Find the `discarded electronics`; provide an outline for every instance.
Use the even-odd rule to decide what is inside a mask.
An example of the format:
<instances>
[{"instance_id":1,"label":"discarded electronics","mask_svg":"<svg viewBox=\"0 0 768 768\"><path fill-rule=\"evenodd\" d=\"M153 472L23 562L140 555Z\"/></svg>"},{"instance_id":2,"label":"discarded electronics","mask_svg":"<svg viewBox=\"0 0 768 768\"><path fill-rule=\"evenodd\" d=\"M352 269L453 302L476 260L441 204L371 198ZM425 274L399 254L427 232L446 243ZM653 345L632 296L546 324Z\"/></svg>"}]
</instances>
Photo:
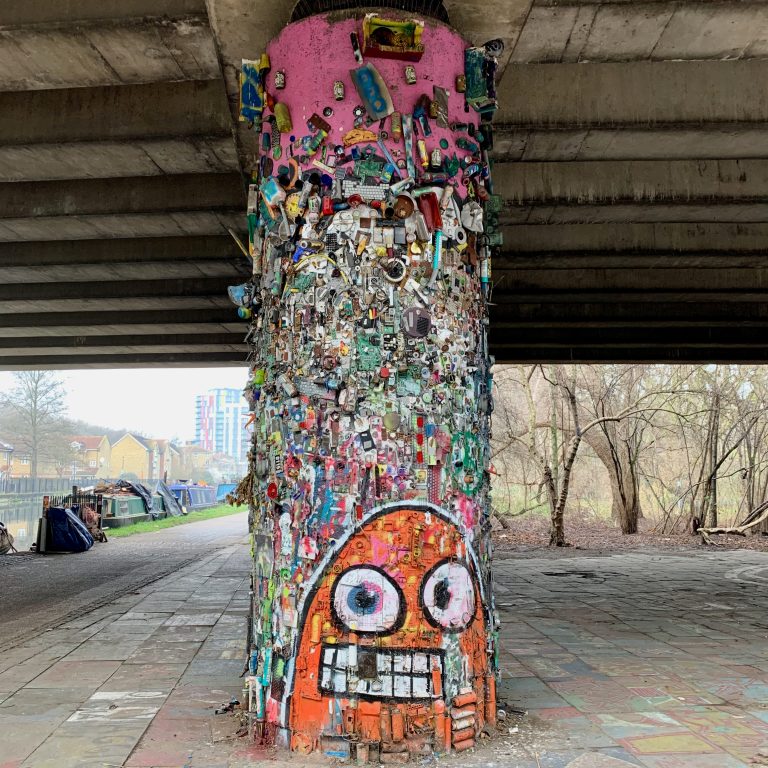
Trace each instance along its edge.
<instances>
[{"instance_id":1,"label":"discarded electronics","mask_svg":"<svg viewBox=\"0 0 768 768\"><path fill-rule=\"evenodd\" d=\"M248 219L254 279L229 291L241 317L249 317L251 375L246 389L255 428L247 484L254 550L252 634L246 683L253 734L262 741L360 762L403 762L420 755L469 749L496 714L496 617L491 586L489 523L489 438L492 384L487 341L491 251L501 243L490 172L496 43L473 49L449 26L394 15L390 18L314 16L289 25L258 60L243 63L242 118L261 133L259 162L249 191Z\"/></svg>"}]
</instances>

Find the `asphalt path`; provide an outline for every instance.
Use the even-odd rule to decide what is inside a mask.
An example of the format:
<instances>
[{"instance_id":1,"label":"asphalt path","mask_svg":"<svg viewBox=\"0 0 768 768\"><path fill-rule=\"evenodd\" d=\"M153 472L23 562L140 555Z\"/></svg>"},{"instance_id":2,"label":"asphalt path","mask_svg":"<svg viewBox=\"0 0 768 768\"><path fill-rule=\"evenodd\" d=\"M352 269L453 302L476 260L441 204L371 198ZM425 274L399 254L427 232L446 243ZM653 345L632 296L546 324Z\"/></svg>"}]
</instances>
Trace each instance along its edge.
<instances>
[{"instance_id":1,"label":"asphalt path","mask_svg":"<svg viewBox=\"0 0 768 768\"><path fill-rule=\"evenodd\" d=\"M125 538L110 539L107 543L97 543L86 553L41 555L30 553L0 556L0 651L18 644L30 637L72 619L80 613L106 604L120 596L152 582L190 563L211 552L243 541L247 534L247 512L178 526L156 532L139 534Z\"/></svg>"}]
</instances>

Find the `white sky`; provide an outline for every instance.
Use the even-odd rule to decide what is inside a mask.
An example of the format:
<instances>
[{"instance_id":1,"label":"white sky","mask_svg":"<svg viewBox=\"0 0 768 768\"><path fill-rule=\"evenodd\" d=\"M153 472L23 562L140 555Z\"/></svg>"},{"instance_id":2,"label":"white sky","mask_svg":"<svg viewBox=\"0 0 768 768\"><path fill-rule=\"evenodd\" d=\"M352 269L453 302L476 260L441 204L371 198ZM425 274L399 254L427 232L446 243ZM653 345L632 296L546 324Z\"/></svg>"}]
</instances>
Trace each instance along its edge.
<instances>
[{"instance_id":1,"label":"white sky","mask_svg":"<svg viewBox=\"0 0 768 768\"><path fill-rule=\"evenodd\" d=\"M186 440L194 439L195 395L204 393L211 388L221 387L243 389L247 380L248 368L229 368L131 369L56 371L57 376L63 381L66 390L67 416L110 428L132 430L142 433L149 437ZM14 385L12 372L0 372L0 393L8 392Z\"/></svg>"}]
</instances>

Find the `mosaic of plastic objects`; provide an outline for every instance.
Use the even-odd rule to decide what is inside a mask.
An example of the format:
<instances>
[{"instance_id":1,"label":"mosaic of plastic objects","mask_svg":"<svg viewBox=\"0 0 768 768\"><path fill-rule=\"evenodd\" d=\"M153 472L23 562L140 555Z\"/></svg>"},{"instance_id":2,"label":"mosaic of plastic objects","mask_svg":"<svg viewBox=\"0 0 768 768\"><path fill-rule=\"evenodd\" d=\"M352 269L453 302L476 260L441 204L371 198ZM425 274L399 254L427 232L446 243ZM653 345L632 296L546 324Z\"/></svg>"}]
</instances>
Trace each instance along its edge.
<instances>
[{"instance_id":1,"label":"mosaic of plastic objects","mask_svg":"<svg viewBox=\"0 0 768 768\"><path fill-rule=\"evenodd\" d=\"M254 280L229 290L241 316L250 319L251 376L245 392L253 410L254 438L247 487L254 547L253 624L247 684L253 735L263 742L365 762L402 762L421 755L471 748L485 724L495 722L496 620L491 589L488 503L491 378L487 339L491 252L500 244L488 156L491 147L497 41L472 48L448 25L404 17L388 14L314 16L288 26L260 58L243 63L241 117L260 133L260 158L249 193L248 217Z\"/></svg>"}]
</instances>

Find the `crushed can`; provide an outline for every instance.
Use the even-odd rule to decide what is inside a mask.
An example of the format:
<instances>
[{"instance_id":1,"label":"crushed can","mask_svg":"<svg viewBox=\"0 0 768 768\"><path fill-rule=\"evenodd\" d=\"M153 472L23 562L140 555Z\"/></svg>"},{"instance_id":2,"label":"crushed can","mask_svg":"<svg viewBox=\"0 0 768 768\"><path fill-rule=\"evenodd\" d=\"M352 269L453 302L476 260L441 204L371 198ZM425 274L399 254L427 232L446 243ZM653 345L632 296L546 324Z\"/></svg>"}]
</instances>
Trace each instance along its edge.
<instances>
[{"instance_id":1,"label":"crushed can","mask_svg":"<svg viewBox=\"0 0 768 768\"><path fill-rule=\"evenodd\" d=\"M393 139L399 141L402 137L402 116L400 112L393 112L390 117L391 121L391 132Z\"/></svg>"},{"instance_id":2,"label":"crushed can","mask_svg":"<svg viewBox=\"0 0 768 768\"><path fill-rule=\"evenodd\" d=\"M279 102L274 104L274 115L276 119L278 131L283 134L292 132L293 127L289 108L285 103Z\"/></svg>"},{"instance_id":3,"label":"crushed can","mask_svg":"<svg viewBox=\"0 0 768 768\"><path fill-rule=\"evenodd\" d=\"M405 76L406 82L410 85L414 85L417 81L417 77L415 67L411 65L407 65L405 68Z\"/></svg>"},{"instance_id":4,"label":"crushed can","mask_svg":"<svg viewBox=\"0 0 768 768\"><path fill-rule=\"evenodd\" d=\"M343 81L338 80L334 82L333 89L333 94L336 101L340 101L344 100L345 96L345 86Z\"/></svg>"},{"instance_id":5,"label":"crushed can","mask_svg":"<svg viewBox=\"0 0 768 768\"><path fill-rule=\"evenodd\" d=\"M285 89L286 85L286 75L284 70L277 70L274 75L274 85L275 89L280 90Z\"/></svg>"}]
</instances>

